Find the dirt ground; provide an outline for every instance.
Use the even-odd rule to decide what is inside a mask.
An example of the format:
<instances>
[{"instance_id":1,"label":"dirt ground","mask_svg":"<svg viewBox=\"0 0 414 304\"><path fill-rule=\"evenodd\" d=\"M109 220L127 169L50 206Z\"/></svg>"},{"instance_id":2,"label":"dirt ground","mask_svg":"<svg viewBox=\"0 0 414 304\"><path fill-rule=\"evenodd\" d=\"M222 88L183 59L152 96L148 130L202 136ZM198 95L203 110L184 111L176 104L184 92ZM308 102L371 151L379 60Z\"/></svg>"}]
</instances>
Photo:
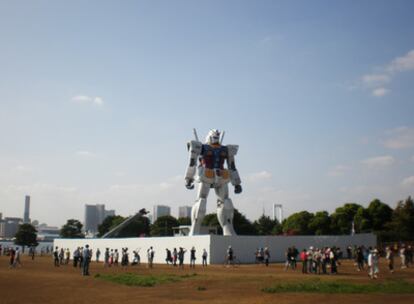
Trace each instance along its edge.
<instances>
[{"instance_id":1,"label":"dirt ground","mask_svg":"<svg viewBox=\"0 0 414 304\"><path fill-rule=\"evenodd\" d=\"M120 267L103 268L102 263L92 263L89 277L81 276L79 268L75 269L72 265L58 267L54 267L52 257L38 257L33 261L24 255L22 262L22 266L15 269L8 269L8 257L0 256L0 304L25 303L35 304L40 303L143 303L249 303L337 303L414 303L414 294L310 294L300 293L270 294L262 292L261 288L271 286L275 283L283 281L297 281L318 277L324 280L345 280L354 282L371 283L366 272L357 272L350 261L343 262L339 269L340 275L301 275L300 270L284 272L282 264L272 264L267 268L263 265L244 265L234 268L228 268L216 265L205 268L198 266L193 270L186 265L183 270L164 265L155 265L153 269L147 269L145 265L129 267L125 270ZM129 287L101 280L93 276L98 273L118 273L120 272L130 272L142 274L163 274L167 273L180 275L196 273L198 275L179 282L157 285L153 287ZM391 277L400 278L414 283L414 268L398 270L393 274L388 273L385 265L381 264L379 282Z\"/></svg>"}]
</instances>

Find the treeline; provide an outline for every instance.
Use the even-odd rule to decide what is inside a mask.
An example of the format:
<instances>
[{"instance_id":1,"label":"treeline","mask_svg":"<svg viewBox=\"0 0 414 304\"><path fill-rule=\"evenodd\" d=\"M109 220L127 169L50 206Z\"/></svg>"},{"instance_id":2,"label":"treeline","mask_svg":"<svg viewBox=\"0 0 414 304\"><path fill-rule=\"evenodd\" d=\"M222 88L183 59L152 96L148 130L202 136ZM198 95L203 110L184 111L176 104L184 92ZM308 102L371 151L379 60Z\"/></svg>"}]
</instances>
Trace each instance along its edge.
<instances>
[{"instance_id":1,"label":"treeline","mask_svg":"<svg viewBox=\"0 0 414 304\"><path fill-rule=\"evenodd\" d=\"M363 233L372 232L377 234L379 241L401 241L414 240L414 204L412 198L408 196L407 200L399 201L394 209L378 199L372 201L367 208L355 203L349 203L337 208L330 214L326 211L321 211L314 213L303 211L292 214L281 223L264 215L252 222L235 209L233 222L236 233L240 235L340 235L351 234L353 229L357 233ZM147 217L143 216L137 218L117 234L118 237L173 236L173 228L182 225L190 225L192 221L188 218L181 218L177 219L171 216L160 217L151 225ZM82 237L82 224L76 220L68 220L67 224L62 227L61 237ZM121 223L125 218L121 216L111 216L106 218L98 228L100 237ZM222 233L216 214L206 214L202 224L217 229L218 233Z\"/></svg>"}]
</instances>

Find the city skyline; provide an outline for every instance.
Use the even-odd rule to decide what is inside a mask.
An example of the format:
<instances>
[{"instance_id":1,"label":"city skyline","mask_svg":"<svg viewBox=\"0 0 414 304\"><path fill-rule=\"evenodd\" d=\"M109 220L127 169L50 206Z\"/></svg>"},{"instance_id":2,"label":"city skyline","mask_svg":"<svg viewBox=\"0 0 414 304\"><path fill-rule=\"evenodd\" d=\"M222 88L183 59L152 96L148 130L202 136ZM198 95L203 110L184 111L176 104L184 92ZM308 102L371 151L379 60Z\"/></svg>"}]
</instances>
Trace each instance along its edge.
<instances>
[{"instance_id":1,"label":"city skyline","mask_svg":"<svg viewBox=\"0 0 414 304\"><path fill-rule=\"evenodd\" d=\"M8 1L0 4L0 67L0 136L3 140L0 155L0 212L9 217L21 217L24 212L24 195L30 195L30 218L59 227L69 218L83 219L84 205L104 203L124 216L132 215L142 208L149 210L156 204L168 204L174 212L182 205L193 205L197 190L189 191L184 186L184 174L188 161L186 143L193 138L192 128L196 128L201 140L212 127L225 131L224 144L239 144L236 163L242 181L243 193L235 195L230 185L230 195L235 207L253 221L261 216L263 208L270 217L274 203L283 204L283 217L302 210L331 212L348 201L366 205L377 197L394 208L397 201L414 194L414 88L414 36L413 1L300 1L214 1L202 2L180 1L129 1L121 2L82 1L60 2L46 0L26 3ZM207 205L207 214L216 211L216 195L211 190Z\"/></svg>"}]
</instances>

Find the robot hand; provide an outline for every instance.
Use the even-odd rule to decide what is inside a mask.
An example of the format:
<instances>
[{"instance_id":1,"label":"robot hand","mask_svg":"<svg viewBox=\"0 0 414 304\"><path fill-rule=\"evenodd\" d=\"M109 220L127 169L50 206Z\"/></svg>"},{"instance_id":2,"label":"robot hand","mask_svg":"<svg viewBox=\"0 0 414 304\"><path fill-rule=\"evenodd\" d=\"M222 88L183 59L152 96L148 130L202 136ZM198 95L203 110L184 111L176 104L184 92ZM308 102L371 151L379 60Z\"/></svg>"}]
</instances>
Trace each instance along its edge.
<instances>
[{"instance_id":1,"label":"robot hand","mask_svg":"<svg viewBox=\"0 0 414 304\"><path fill-rule=\"evenodd\" d=\"M235 194L238 194L242 192L242 188L241 185L235 185L235 189L234 190Z\"/></svg>"},{"instance_id":2,"label":"robot hand","mask_svg":"<svg viewBox=\"0 0 414 304\"><path fill-rule=\"evenodd\" d=\"M186 188L190 190L194 188L194 183L193 185L194 180L192 179L186 179L186 185L185 183Z\"/></svg>"}]
</instances>

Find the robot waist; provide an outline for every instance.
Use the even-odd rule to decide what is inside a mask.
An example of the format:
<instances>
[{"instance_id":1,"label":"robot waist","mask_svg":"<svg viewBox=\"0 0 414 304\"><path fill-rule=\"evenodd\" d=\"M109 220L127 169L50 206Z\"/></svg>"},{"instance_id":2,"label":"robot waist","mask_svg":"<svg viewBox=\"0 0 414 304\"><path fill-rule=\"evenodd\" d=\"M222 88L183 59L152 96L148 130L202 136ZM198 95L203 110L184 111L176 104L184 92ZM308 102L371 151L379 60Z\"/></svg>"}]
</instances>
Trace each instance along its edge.
<instances>
[{"instance_id":1,"label":"robot waist","mask_svg":"<svg viewBox=\"0 0 414 304\"><path fill-rule=\"evenodd\" d=\"M224 183L229 182L230 178L230 173L228 170L224 169L211 169L202 167L198 167L198 176L199 180L204 182L211 183L215 183L219 182Z\"/></svg>"}]
</instances>

